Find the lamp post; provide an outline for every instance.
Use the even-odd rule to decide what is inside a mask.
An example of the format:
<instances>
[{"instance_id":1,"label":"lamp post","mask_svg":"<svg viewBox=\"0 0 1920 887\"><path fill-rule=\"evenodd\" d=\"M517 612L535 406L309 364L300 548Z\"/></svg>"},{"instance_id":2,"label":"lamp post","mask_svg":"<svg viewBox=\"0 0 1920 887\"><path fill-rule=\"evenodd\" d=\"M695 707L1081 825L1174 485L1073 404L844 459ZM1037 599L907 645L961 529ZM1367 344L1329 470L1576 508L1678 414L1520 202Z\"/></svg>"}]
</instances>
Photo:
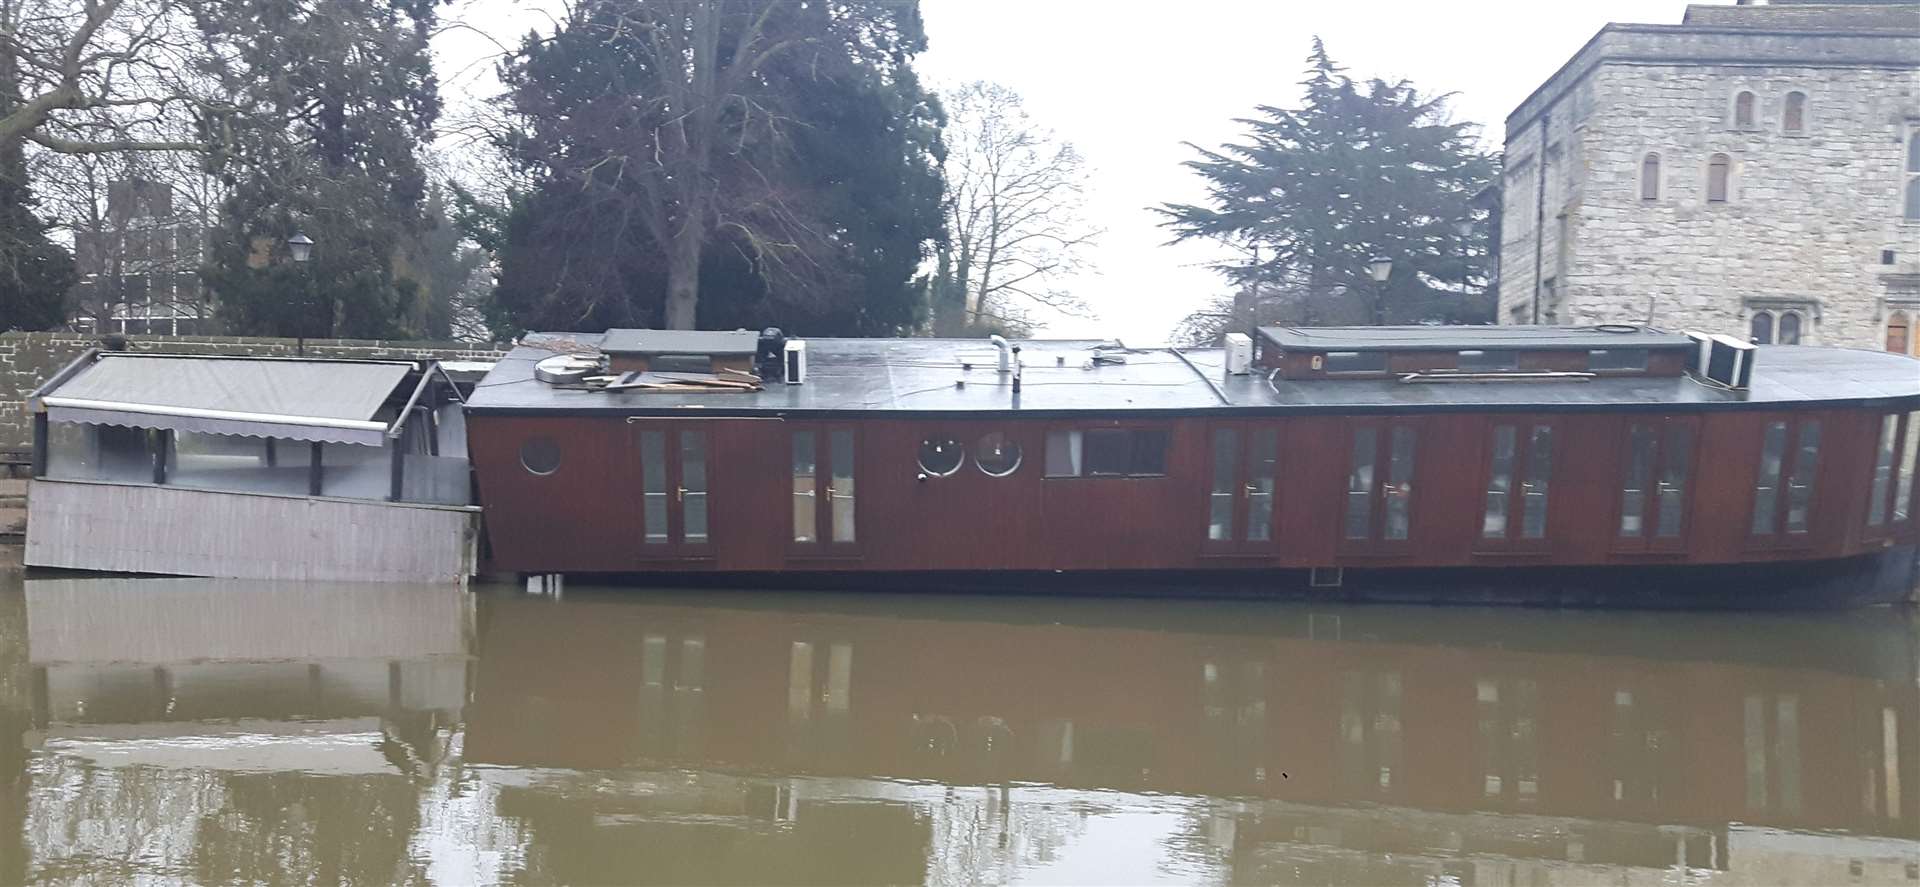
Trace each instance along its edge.
<instances>
[{"instance_id":1,"label":"lamp post","mask_svg":"<svg viewBox=\"0 0 1920 887\"><path fill-rule=\"evenodd\" d=\"M1393 261L1390 257L1376 256L1369 260L1369 275L1375 284L1374 301L1374 325L1385 326L1385 299L1386 285L1391 276Z\"/></svg>"},{"instance_id":2,"label":"lamp post","mask_svg":"<svg viewBox=\"0 0 1920 887\"><path fill-rule=\"evenodd\" d=\"M297 232L286 241L293 262L301 267L302 289L300 309L296 318L296 353L304 357L304 321L311 312L312 291L311 274L306 267L312 255L314 241L302 232Z\"/></svg>"}]
</instances>

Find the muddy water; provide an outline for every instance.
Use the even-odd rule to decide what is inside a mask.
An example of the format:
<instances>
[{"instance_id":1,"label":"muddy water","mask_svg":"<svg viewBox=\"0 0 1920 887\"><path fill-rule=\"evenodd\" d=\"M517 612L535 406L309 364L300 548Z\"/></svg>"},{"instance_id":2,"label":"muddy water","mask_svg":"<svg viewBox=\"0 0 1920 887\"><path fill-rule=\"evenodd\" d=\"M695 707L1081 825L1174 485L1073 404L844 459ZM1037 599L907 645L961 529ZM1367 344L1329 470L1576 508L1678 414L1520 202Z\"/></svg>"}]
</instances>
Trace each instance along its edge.
<instances>
[{"instance_id":1,"label":"muddy water","mask_svg":"<svg viewBox=\"0 0 1920 887\"><path fill-rule=\"evenodd\" d=\"M511 592L154 580L0 578L0 882L709 883L1879 884L1920 886L1920 634L1907 611L1741 616L915 596L581 591L556 601Z\"/></svg>"}]
</instances>

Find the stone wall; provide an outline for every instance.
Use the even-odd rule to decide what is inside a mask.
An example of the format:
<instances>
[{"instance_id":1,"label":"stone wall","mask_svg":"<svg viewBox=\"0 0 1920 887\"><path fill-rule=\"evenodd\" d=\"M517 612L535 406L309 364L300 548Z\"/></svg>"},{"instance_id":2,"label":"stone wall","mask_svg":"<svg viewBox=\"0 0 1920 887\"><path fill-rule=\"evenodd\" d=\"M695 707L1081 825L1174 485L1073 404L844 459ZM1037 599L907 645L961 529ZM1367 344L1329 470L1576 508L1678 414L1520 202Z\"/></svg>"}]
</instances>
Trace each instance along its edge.
<instances>
[{"instance_id":1,"label":"stone wall","mask_svg":"<svg viewBox=\"0 0 1920 887\"><path fill-rule=\"evenodd\" d=\"M1754 311L1801 311L1804 343L1882 348L1889 306L1900 307L1920 280L1920 225L1901 222L1905 142L1920 124L1920 29L1893 33L1749 31L1674 26L1610 25L1508 118L1500 323L1532 322L1536 260L1552 287L1541 287L1540 323L1635 323L1746 336ZM1733 173L1728 202L1706 202L1708 160L1717 152L1729 155ZM1785 97L1795 90L1808 95L1804 132L1786 132L1782 120ZM1732 118L1734 96L1745 89L1756 93L1755 127L1736 130ZM1641 165L1650 152L1660 155L1660 192L1655 200L1641 199ZM1535 198L1541 157L1548 165L1544 226L1537 224ZM1548 121L1546 151L1539 145L1542 118Z\"/></svg>"},{"instance_id":2,"label":"stone wall","mask_svg":"<svg viewBox=\"0 0 1920 887\"><path fill-rule=\"evenodd\" d=\"M296 339L209 336L205 337L128 337L127 351L225 355L297 356L355 359L495 360L507 353L507 347L483 343L306 339L302 353ZM43 380L90 349L102 345L99 337L85 334L0 332L0 450L25 450L31 448L31 424L25 410L25 400Z\"/></svg>"},{"instance_id":3,"label":"stone wall","mask_svg":"<svg viewBox=\"0 0 1920 887\"><path fill-rule=\"evenodd\" d=\"M1920 230L1900 221L1906 119L1920 115L1920 83L1914 76L1870 69L1672 65L1601 68L1593 78L1598 110L1588 121L1565 294L1569 322L1636 322L1744 336L1755 308L1799 308L1808 321L1802 342L1876 348L1884 343L1885 275L1920 271ZM1728 155L1732 172L1727 202L1710 204L1706 198L1709 160L1715 153ZM1804 132L1789 133L1781 126L1785 97L1794 90L1808 95ZM1735 129L1731 111L1736 93L1749 90L1757 96L1754 128ZM1659 195L1654 201L1641 199L1641 165L1650 152L1660 155Z\"/></svg>"}]
</instances>

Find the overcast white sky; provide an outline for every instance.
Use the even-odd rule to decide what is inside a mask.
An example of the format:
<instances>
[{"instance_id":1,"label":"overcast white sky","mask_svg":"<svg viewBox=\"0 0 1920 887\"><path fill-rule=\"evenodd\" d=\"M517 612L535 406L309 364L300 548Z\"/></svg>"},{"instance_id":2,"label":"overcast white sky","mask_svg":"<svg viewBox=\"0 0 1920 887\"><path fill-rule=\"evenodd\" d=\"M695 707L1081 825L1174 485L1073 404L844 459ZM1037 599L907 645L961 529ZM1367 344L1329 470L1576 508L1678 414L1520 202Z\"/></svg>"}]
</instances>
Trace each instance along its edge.
<instances>
[{"instance_id":1,"label":"overcast white sky","mask_svg":"<svg viewBox=\"0 0 1920 887\"><path fill-rule=\"evenodd\" d=\"M1408 78L1426 92L1453 92L1456 118L1481 123L1485 140L1497 147L1506 114L1609 20L1678 24L1685 0L1612 0L1606 3L1530 0L1187 0L1175 3L1120 3L1109 0L921 0L930 44L915 66L935 87L978 79L997 81L1021 93L1033 118L1077 145L1093 167L1089 213L1108 233L1088 255L1091 272L1069 284L1098 315L1054 321L1043 336L1113 336L1137 345L1161 341L1180 318L1226 288L1204 265L1214 254L1203 245L1168 246L1150 206L1202 197L1197 179L1179 164L1194 155L1182 142L1212 146L1238 138L1235 117L1248 115L1257 104L1294 105L1311 37L1324 37L1333 56L1356 77ZM497 89L488 65L472 62L494 50L483 38L455 30L437 46L449 106ZM530 27L544 27L549 0L464 0L449 14L510 44Z\"/></svg>"}]
</instances>

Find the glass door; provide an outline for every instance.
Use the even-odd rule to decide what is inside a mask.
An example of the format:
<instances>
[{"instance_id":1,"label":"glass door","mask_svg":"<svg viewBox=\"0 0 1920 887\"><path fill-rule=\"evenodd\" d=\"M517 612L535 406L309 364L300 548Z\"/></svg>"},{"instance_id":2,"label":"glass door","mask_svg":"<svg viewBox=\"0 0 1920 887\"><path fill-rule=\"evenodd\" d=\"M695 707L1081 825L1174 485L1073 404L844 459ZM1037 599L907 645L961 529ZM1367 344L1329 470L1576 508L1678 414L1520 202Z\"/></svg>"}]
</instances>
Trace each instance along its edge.
<instances>
[{"instance_id":1,"label":"glass door","mask_svg":"<svg viewBox=\"0 0 1920 887\"><path fill-rule=\"evenodd\" d=\"M692 557L710 554L711 538L709 448L707 432L659 426L642 426L639 434L642 486L641 554L647 557Z\"/></svg>"},{"instance_id":2,"label":"glass door","mask_svg":"<svg viewBox=\"0 0 1920 887\"><path fill-rule=\"evenodd\" d=\"M1279 436L1277 424L1215 423L1210 433L1211 480L1207 504L1205 552L1219 554L1264 554L1270 551L1276 534L1276 483Z\"/></svg>"},{"instance_id":3,"label":"glass door","mask_svg":"<svg viewBox=\"0 0 1920 887\"><path fill-rule=\"evenodd\" d=\"M856 556L859 551L854 431L848 428L800 427L792 431L790 439L792 488L791 551L798 556Z\"/></svg>"}]
</instances>

